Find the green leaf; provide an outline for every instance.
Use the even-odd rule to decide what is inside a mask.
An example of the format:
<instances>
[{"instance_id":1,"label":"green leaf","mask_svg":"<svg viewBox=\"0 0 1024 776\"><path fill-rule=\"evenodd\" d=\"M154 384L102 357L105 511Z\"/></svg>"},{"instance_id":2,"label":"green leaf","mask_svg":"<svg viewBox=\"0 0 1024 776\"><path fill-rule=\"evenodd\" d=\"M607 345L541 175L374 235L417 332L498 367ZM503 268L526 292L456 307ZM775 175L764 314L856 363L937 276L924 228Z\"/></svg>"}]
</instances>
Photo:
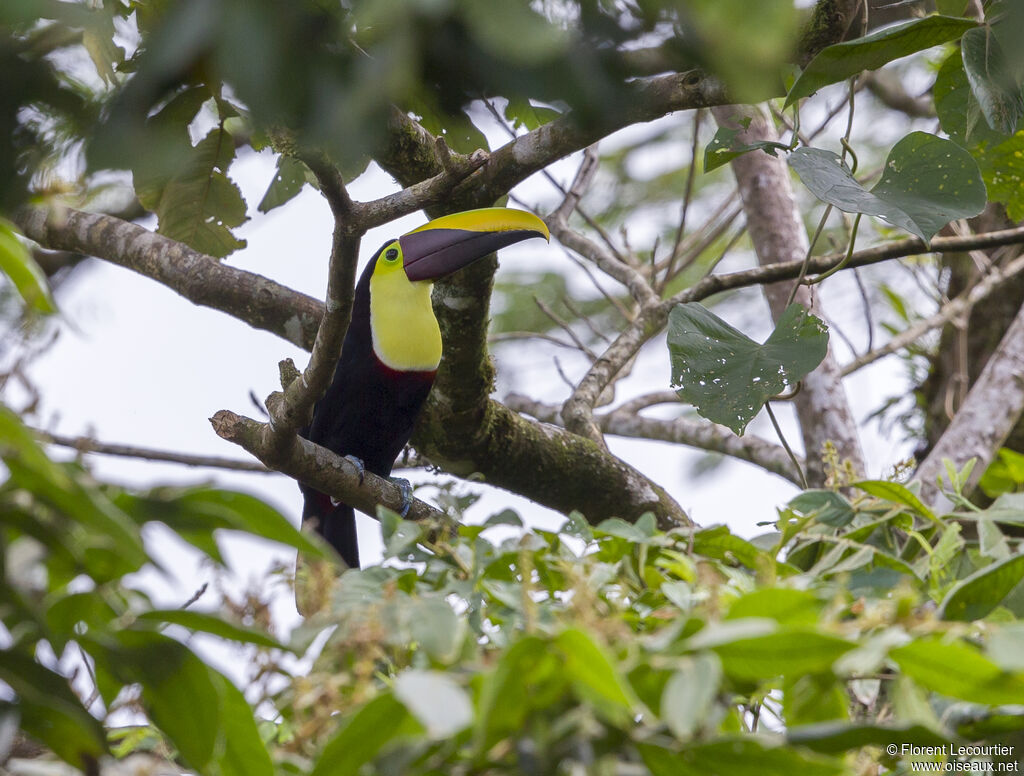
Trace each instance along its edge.
<instances>
[{"instance_id":1,"label":"green leaf","mask_svg":"<svg viewBox=\"0 0 1024 776\"><path fill-rule=\"evenodd\" d=\"M968 152L955 143L924 132L912 132L897 143L888 154L881 180L869 191L853 178L849 169L837 154L823 149L804 147L792 152L789 162L801 180L816 197L844 211L880 217L928 242L933 235L952 220L975 216L983 210L987 200L986 190L977 164Z\"/></svg>"},{"instance_id":2,"label":"green leaf","mask_svg":"<svg viewBox=\"0 0 1024 776\"><path fill-rule=\"evenodd\" d=\"M517 97L509 97L503 112L505 117L511 124L514 129L524 128L530 132L562 115L558 111L551 108L533 105L529 100Z\"/></svg>"},{"instance_id":3,"label":"green leaf","mask_svg":"<svg viewBox=\"0 0 1024 776\"><path fill-rule=\"evenodd\" d=\"M439 597L422 597L411 602L411 613L409 627L411 636L432 659L446 662L455 658L464 631L459 618L446 599Z\"/></svg>"},{"instance_id":4,"label":"green leaf","mask_svg":"<svg viewBox=\"0 0 1024 776\"><path fill-rule=\"evenodd\" d=\"M291 156L281 155L277 160L275 176L257 207L259 212L266 213L286 203L299 194L308 181L307 176L311 174L308 167L301 161Z\"/></svg>"},{"instance_id":5,"label":"green leaf","mask_svg":"<svg viewBox=\"0 0 1024 776\"><path fill-rule=\"evenodd\" d=\"M770 141L758 141L750 144L737 143L736 139L742 130L736 128L720 127L705 149L704 162L704 173L709 172L730 162L734 159L752 151L761 150L775 157L779 150L788 151L790 147L781 143Z\"/></svg>"},{"instance_id":6,"label":"green leaf","mask_svg":"<svg viewBox=\"0 0 1024 776\"><path fill-rule=\"evenodd\" d=\"M848 716L849 699L842 684L833 672L811 673L786 676L782 684L783 716L788 726L802 725L837 720L845 720Z\"/></svg>"},{"instance_id":7,"label":"green leaf","mask_svg":"<svg viewBox=\"0 0 1024 776\"><path fill-rule=\"evenodd\" d=\"M1003 669L1014 671L1024 671L1024 622L1017 622L1001 624L990 633L986 649L989 657Z\"/></svg>"},{"instance_id":8,"label":"green leaf","mask_svg":"<svg viewBox=\"0 0 1024 776\"><path fill-rule=\"evenodd\" d=\"M961 52L956 49L945 59L939 69L932 91L933 99L942 130L953 140L968 149L975 149L983 142L991 146L1005 140L1005 135L993 130L982 120L981 109L968 81ZM986 167L979 155L974 153L985 174Z\"/></svg>"},{"instance_id":9,"label":"green leaf","mask_svg":"<svg viewBox=\"0 0 1024 776\"><path fill-rule=\"evenodd\" d=\"M898 483L884 480L865 480L853 483L852 487L857 488L877 498L887 501L895 502L909 507L919 515L933 521L937 520L934 512L930 509L908 488Z\"/></svg>"},{"instance_id":10,"label":"green leaf","mask_svg":"<svg viewBox=\"0 0 1024 776\"><path fill-rule=\"evenodd\" d=\"M945 696L988 705L1019 704L1024 695L1024 674L1006 672L975 649L961 642L947 643L932 639L919 639L890 651L890 656L899 666L903 673L925 688Z\"/></svg>"},{"instance_id":11,"label":"green leaf","mask_svg":"<svg viewBox=\"0 0 1024 776\"><path fill-rule=\"evenodd\" d=\"M686 661L668 680L661 697L661 718L677 738L685 740L693 735L706 721L718 692L722 676L721 664L713 654L701 653Z\"/></svg>"},{"instance_id":12,"label":"green leaf","mask_svg":"<svg viewBox=\"0 0 1024 776\"><path fill-rule=\"evenodd\" d=\"M769 399L794 385L821 362L827 352L828 338L824 323L797 304L790 305L780 317L775 329L763 345L755 342L698 303L675 305L670 314L668 340L672 366L672 383L681 398L694 406L702 417L730 428L739 435Z\"/></svg>"},{"instance_id":13,"label":"green leaf","mask_svg":"<svg viewBox=\"0 0 1024 776\"><path fill-rule=\"evenodd\" d=\"M499 525L508 525L522 528L524 524L518 513L511 509L505 509L490 516L489 516L483 524L483 528L487 528Z\"/></svg>"},{"instance_id":14,"label":"green leaf","mask_svg":"<svg viewBox=\"0 0 1024 776\"><path fill-rule=\"evenodd\" d=\"M817 622L822 605L816 596L810 591L785 588L762 588L745 594L734 601L728 610L727 619L738 619L752 617L770 618L781 624L800 625L809 625Z\"/></svg>"},{"instance_id":15,"label":"green leaf","mask_svg":"<svg viewBox=\"0 0 1024 776\"><path fill-rule=\"evenodd\" d=\"M990 519L998 522L1012 524L1024 524L1024 493L1004 493L997 497L990 507L980 514Z\"/></svg>"},{"instance_id":16,"label":"green leaf","mask_svg":"<svg viewBox=\"0 0 1024 776\"><path fill-rule=\"evenodd\" d=\"M478 149L489 150L489 145L485 135L480 131L465 112L447 113L432 102L432 98L426 94L419 94L409 100L409 107L413 113L419 116L420 123L432 134L443 138L450 149L465 154L469 154Z\"/></svg>"},{"instance_id":17,"label":"green leaf","mask_svg":"<svg viewBox=\"0 0 1024 776\"><path fill-rule=\"evenodd\" d=\"M643 743L637 747L645 764L654 776L791 776L796 773L805 776L837 776L845 770L841 761L786 746L782 739L761 734L724 736L714 741L688 746L676 755L665 748Z\"/></svg>"},{"instance_id":18,"label":"green leaf","mask_svg":"<svg viewBox=\"0 0 1024 776\"><path fill-rule=\"evenodd\" d=\"M995 521L987 517L979 517L976 522L979 541L979 550L982 555L997 561L1001 561L1010 557L1011 552L1008 542Z\"/></svg>"},{"instance_id":19,"label":"green leaf","mask_svg":"<svg viewBox=\"0 0 1024 776\"><path fill-rule=\"evenodd\" d=\"M798 495L789 502L788 506L795 511L807 516L813 516L816 522L838 528L846 526L855 518L856 514L849 502L841 494L827 490L809 490Z\"/></svg>"},{"instance_id":20,"label":"green leaf","mask_svg":"<svg viewBox=\"0 0 1024 776\"><path fill-rule=\"evenodd\" d=\"M1024 129L1011 137L997 144L990 144L977 153L990 198L1004 205L1011 220L1018 221L1024 219Z\"/></svg>"},{"instance_id":21,"label":"green leaf","mask_svg":"<svg viewBox=\"0 0 1024 776\"><path fill-rule=\"evenodd\" d=\"M53 506L57 511L79 524L85 532L77 536L76 558L96 581L106 581L137 570L149 560L137 526L72 464L61 465L49 460L32 434L10 410L0 404L0 454L10 471L12 483L23 485L37 499Z\"/></svg>"},{"instance_id":22,"label":"green leaf","mask_svg":"<svg viewBox=\"0 0 1024 776\"><path fill-rule=\"evenodd\" d=\"M1017 555L1000 562L993 563L972 574L953 587L946 596L940 607L940 615L943 619L968 621L982 619L996 608L1024 578L1024 555Z\"/></svg>"},{"instance_id":23,"label":"green leaf","mask_svg":"<svg viewBox=\"0 0 1024 776\"><path fill-rule=\"evenodd\" d=\"M185 761L198 771L203 772L214 759L222 733L222 697L218 680L223 678L179 642L157 633L134 631L121 631L113 634L114 642L96 645L97 660L104 660L107 668L125 684L139 683L142 687L142 704L153 723L170 739Z\"/></svg>"},{"instance_id":24,"label":"green leaf","mask_svg":"<svg viewBox=\"0 0 1024 776\"><path fill-rule=\"evenodd\" d=\"M781 94L784 67L789 62L799 20L794 4L788 0L759 0L753 3L748 0L692 0L685 5L685 16L695 29L693 37L704 44L699 56L708 62L708 69L725 82L729 93L737 103L757 102ZM689 37L689 30L683 36Z\"/></svg>"},{"instance_id":25,"label":"green leaf","mask_svg":"<svg viewBox=\"0 0 1024 776\"><path fill-rule=\"evenodd\" d=\"M878 724L843 722L823 722L787 728L786 737L789 744L805 747L817 752L829 754L840 754L866 746L884 747L888 744L894 744L898 747L914 745L919 746L937 746L948 745L949 739L923 725L910 723Z\"/></svg>"},{"instance_id":26,"label":"green leaf","mask_svg":"<svg viewBox=\"0 0 1024 776\"><path fill-rule=\"evenodd\" d=\"M106 734L101 723L84 708L65 678L44 667L28 656L12 649L0 650L0 678L17 696L15 706L20 717L20 727L48 747L60 758L83 771L94 771L97 760L107 752Z\"/></svg>"},{"instance_id":27,"label":"green leaf","mask_svg":"<svg viewBox=\"0 0 1024 776\"><path fill-rule=\"evenodd\" d=\"M620 518L607 518L593 528L595 536L605 535L618 537L634 543L643 543L649 540L653 534L653 531L646 531L638 524L630 523Z\"/></svg>"},{"instance_id":28,"label":"green leaf","mask_svg":"<svg viewBox=\"0 0 1024 776\"><path fill-rule=\"evenodd\" d=\"M468 24L476 42L489 52L514 65L526 67L541 66L555 57L566 48L570 40L566 30L559 25L553 25L529 3L506 2L502 3L469 3L464 6L464 20Z\"/></svg>"},{"instance_id":29,"label":"green leaf","mask_svg":"<svg viewBox=\"0 0 1024 776\"><path fill-rule=\"evenodd\" d=\"M0 271L9 278L20 295L28 305L36 311L44 314L56 312L56 306L51 294L49 284L45 275L23 242L19 239L16 227L0 217Z\"/></svg>"},{"instance_id":30,"label":"green leaf","mask_svg":"<svg viewBox=\"0 0 1024 776\"><path fill-rule=\"evenodd\" d=\"M226 621L214 614L191 610L175 609L171 610L151 610L138 615L137 620L143 622L151 622L173 624L195 631L207 633L232 641L288 651L289 647L284 645L262 630L241 626Z\"/></svg>"},{"instance_id":31,"label":"green leaf","mask_svg":"<svg viewBox=\"0 0 1024 776\"><path fill-rule=\"evenodd\" d=\"M322 545L294 526L278 511L255 496L241 492L214 488L197 488L181 492L174 501L174 506L186 514L190 521L215 521L225 527L252 534L293 547L314 557L325 557Z\"/></svg>"},{"instance_id":32,"label":"green leaf","mask_svg":"<svg viewBox=\"0 0 1024 776\"><path fill-rule=\"evenodd\" d=\"M218 689L221 701L220 730L221 743L214 760L220 776L275 776L274 764L260 734L253 711L242 692L225 677L216 672L211 672L211 676Z\"/></svg>"},{"instance_id":33,"label":"green leaf","mask_svg":"<svg viewBox=\"0 0 1024 776\"><path fill-rule=\"evenodd\" d=\"M790 627L781 629L774 633L718 643L710 647L720 658L726 674L739 679L759 680L773 677L827 672L838 658L856 646L852 642L807 628Z\"/></svg>"},{"instance_id":34,"label":"green leaf","mask_svg":"<svg viewBox=\"0 0 1024 776\"><path fill-rule=\"evenodd\" d=\"M971 89L990 128L1007 135L1013 134L1024 112L1024 98L1019 85L1011 73L999 42L988 27L977 27L964 33L961 42L961 49L965 72Z\"/></svg>"},{"instance_id":35,"label":"green leaf","mask_svg":"<svg viewBox=\"0 0 1024 776\"><path fill-rule=\"evenodd\" d=\"M401 556L415 548L422 535L422 529L420 525L413 521L404 520L399 514L382 507L378 507L378 518L380 522L384 547L384 558Z\"/></svg>"},{"instance_id":36,"label":"green leaf","mask_svg":"<svg viewBox=\"0 0 1024 776\"><path fill-rule=\"evenodd\" d=\"M182 169L162 186L154 209L159 219L158 232L185 243L196 250L215 257L223 257L245 246L245 241L237 239L230 230L247 221L246 204L237 186L227 177L226 172L235 154L234 142L229 132L221 128L215 128L189 152L181 162ZM149 194L150 200L156 198L154 194Z\"/></svg>"},{"instance_id":37,"label":"green leaf","mask_svg":"<svg viewBox=\"0 0 1024 776\"><path fill-rule=\"evenodd\" d=\"M408 727L411 717L405 706L390 692L378 696L366 704L347 720L325 745L309 776L349 776L358 772L359 767L374 759L389 742L404 729Z\"/></svg>"},{"instance_id":38,"label":"green leaf","mask_svg":"<svg viewBox=\"0 0 1024 776\"><path fill-rule=\"evenodd\" d=\"M500 657L493 671L485 675L479 696L476 737L479 742L492 742L518 730L529 712L546 703L551 703L564 692L567 678L562 661L552 649L549 641L535 636L526 636L513 643Z\"/></svg>"},{"instance_id":39,"label":"green leaf","mask_svg":"<svg viewBox=\"0 0 1024 776\"><path fill-rule=\"evenodd\" d=\"M785 105L789 106L797 100L810 95L826 85L839 82L865 71L879 68L892 61L958 38L968 30L977 26L977 22L969 19L934 15L882 29L861 38L828 46L816 55L799 76L788 93Z\"/></svg>"},{"instance_id":40,"label":"green leaf","mask_svg":"<svg viewBox=\"0 0 1024 776\"><path fill-rule=\"evenodd\" d=\"M607 651L580 628L570 628L557 635L555 643L562 655L562 669L582 699L592 704L597 712L614 724L624 724L632 715L632 703L627 684L620 674Z\"/></svg>"},{"instance_id":41,"label":"green leaf","mask_svg":"<svg viewBox=\"0 0 1024 776\"><path fill-rule=\"evenodd\" d=\"M979 483L980 486L988 496L994 498L1004 493L1016 491L1024 484L1024 455L1005 447L999 449L997 459L993 461L983 475Z\"/></svg>"},{"instance_id":42,"label":"green leaf","mask_svg":"<svg viewBox=\"0 0 1024 776\"><path fill-rule=\"evenodd\" d=\"M465 690L448 675L442 672L411 669L403 672L395 678L393 690L395 695L426 730L429 737L439 740L449 738L462 731L473 722L473 705Z\"/></svg>"},{"instance_id":43,"label":"green leaf","mask_svg":"<svg viewBox=\"0 0 1024 776\"><path fill-rule=\"evenodd\" d=\"M763 567L768 559L768 555L750 542L731 533L727 526L719 525L697 531L692 535L692 551L698 555L723 561L732 564L739 563L753 570L757 570Z\"/></svg>"}]
</instances>

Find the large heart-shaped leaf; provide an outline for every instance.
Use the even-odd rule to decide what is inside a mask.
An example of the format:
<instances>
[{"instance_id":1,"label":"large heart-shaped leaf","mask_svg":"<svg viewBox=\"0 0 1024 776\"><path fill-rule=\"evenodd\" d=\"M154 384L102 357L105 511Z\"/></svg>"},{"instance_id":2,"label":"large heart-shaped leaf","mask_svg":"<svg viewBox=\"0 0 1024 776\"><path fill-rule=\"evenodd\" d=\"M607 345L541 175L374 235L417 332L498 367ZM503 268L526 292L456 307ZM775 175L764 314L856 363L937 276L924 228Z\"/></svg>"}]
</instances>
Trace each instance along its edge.
<instances>
[{"instance_id":1,"label":"large heart-shaped leaf","mask_svg":"<svg viewBox=\"0 0 1024 776\"><path fill-rule=\"evenodd\" d=\"M844 211L877 216L916 235L926 242L940 229L954 219L971 217L981 212L986 203L986 189L976 162L968 153L955 143L924 132L913 132L898 142L888 154L881 179L870 192L854 179L849 169L834 152L821 149L804 147L792 152L789 162L803 183L820 199Z\"/></svg>"},{"instance_id":2,"label":"large heart-shaped leaf","mask_svg":"<svg viewBox=\"0 0 1024 776\"><path fill-rule=\"evenodd\" d=\"M676 305L670 314L668 339L672 368L672 383L683 400L692 404L703 417L726 426L741 435L750 421L769 399L795 384L822 361L827 351L828 341L827 326L798 304L790 305L780 318L775 329L764 344L759 344L728 324L698 303Z\"/></svg>"}]
</instances>

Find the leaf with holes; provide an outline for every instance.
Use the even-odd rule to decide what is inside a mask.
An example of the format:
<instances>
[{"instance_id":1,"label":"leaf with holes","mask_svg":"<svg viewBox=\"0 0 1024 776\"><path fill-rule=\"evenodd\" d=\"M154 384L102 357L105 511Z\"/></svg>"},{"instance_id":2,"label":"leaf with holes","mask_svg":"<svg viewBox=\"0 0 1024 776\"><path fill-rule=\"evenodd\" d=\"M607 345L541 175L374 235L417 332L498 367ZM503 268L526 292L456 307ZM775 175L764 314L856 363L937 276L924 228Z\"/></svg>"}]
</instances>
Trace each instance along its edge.
<instances>
[{"instance_id":1,"label":"leaf with holes","mask_svg":"<svg viewBox=\"0 0 1024 776\"><path fill-rule=\"evenodd\" d=\"M770 398L793 386L824 359L828 345L827 326L798 304L790 305L780 318L775 329L764 344L758 344L698 303L676 305L670 315L668 339L672 368L672 384L682 399L692 404L702 417L726 426L741 435L748 424Z\"/></svg>"},{"instance_id":2,"label":"leaf with holes","mask_svg":"<svg viewBox=\"0 0 1024 776\"><path fill-rule=\"evenodd\" d=\"M986 189L976 162L968 153L955 143L924 132L913 132L902 139L892 148L886 160L881 179L870 192L854 179L849 169L834 152L821 149L804 147L792 152L789 162L801 180L816 197L846 212L877 216L917 236L927 243L933 235L952 220L975 216L985 208Z\"/></svg>"}]
</instances>

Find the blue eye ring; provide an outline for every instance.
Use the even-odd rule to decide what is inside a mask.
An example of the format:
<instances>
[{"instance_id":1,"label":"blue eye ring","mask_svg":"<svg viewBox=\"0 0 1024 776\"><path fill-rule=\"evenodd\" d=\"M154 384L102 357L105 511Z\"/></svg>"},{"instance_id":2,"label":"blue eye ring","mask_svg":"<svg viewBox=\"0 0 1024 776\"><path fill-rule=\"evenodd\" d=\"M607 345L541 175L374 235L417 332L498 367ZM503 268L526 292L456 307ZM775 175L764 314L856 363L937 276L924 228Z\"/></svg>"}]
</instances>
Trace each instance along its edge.
<instances>
[{"instance_id":1,"label":"blue eye ring","mask_svg":"<svg viewBox=\"0 0 1024 776\"><path fill-rule=\"evenodd\" d=\"M392 262L396 260L399 256L399 252L397 248L389 248L385 253L384 257L386 261Z\"/></svg>"}]
</instances>

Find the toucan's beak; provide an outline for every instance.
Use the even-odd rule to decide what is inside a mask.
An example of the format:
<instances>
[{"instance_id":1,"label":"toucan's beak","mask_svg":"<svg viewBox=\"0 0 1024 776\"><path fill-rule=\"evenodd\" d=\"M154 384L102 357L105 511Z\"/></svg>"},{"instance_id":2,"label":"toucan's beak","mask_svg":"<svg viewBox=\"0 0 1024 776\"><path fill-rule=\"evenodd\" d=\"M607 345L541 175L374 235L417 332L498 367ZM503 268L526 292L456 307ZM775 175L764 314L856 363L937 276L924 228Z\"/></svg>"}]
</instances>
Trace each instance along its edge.
<instances>
[{"instance_id":1,"label":"toucan's beak","mask_svg":"<svg viewBox=\"0 0 1024 776\"><path fill-rule=\"evenodd\" d=\"M534 237L550 238L549 230L540 218L525 211L506 208L485 208L447 215L429 222L399 238L406 275L410 281L434 280L449 274L487 255L512 244Z\"/></svg>"}]
</instances>

